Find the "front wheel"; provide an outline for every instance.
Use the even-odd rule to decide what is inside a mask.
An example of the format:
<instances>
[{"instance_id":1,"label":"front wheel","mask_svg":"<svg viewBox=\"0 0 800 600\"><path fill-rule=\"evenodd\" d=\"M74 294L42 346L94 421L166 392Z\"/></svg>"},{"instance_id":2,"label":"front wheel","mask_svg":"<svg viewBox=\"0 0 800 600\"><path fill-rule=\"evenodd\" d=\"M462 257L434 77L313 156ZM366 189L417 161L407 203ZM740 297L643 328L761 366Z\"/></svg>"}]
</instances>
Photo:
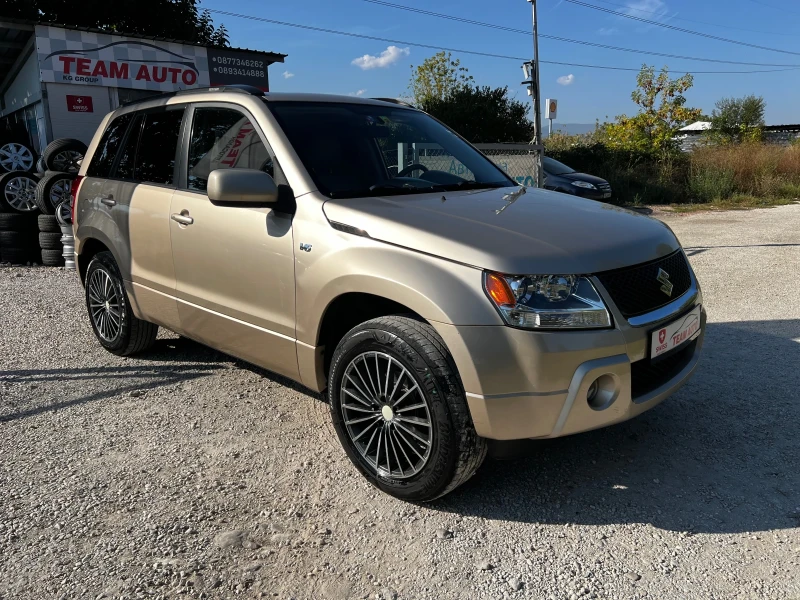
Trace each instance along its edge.
<instances>
[{"instance_id":1,"label":"front wheel","mask_svg":"<svg viewBox=\"0 0 800 600\"><path fill-rule=\"evenodd\" d=\"M152 345L156 338L158 327L154 324L136 318L132 312L122 278L113 256L110 252L99 252L92 260L87 269L85 284L86 303L93 330L100 344L111 353L121 356L129 356L146 349Z\"/></svg>"},{"instance_id":2,"label":"front wheel","mask_svg":"<svg viewBox=\"0 0 800 600\"><path fill-rule=\"evenodd\" d=\"M452 358L442 340L429 324L407 317L394 316L373 319L354 328L341 340L332 357L328 389L328 395L334 428L350 459L366 478L383 491L404 500L428 501L445 495L469 479L482 463L486 453L486 442L476 434L468 410L463 389Z\"/></svg>"}]
</instances>

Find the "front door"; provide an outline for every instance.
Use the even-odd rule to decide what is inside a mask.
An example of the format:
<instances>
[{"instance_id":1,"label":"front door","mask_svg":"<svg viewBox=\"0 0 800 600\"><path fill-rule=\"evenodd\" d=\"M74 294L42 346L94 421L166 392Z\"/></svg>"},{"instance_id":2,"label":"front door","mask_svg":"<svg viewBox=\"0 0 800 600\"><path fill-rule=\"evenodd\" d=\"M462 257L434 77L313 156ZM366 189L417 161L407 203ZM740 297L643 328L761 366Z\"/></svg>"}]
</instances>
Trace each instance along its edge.
<instances>
[{"instance_id":1,"label":"front door","mask_svg":"<svg viewBox=\"0 0 800 600\"><path fill-rule=\"evenodd\" d=\"M188 153L181 181L171 200L170 220L173 260L176 272L178 309L182 327L186 335L220 350L289 377L297 378L298 372L295 344L295 291L291 216L276 212L271 208L211 203L205 191L210 171L225 168L260 168L273 175L273 154L251 116L230 105L199 105L194 107L189 130L186 137Z\"/></svg>"}]
</instances>

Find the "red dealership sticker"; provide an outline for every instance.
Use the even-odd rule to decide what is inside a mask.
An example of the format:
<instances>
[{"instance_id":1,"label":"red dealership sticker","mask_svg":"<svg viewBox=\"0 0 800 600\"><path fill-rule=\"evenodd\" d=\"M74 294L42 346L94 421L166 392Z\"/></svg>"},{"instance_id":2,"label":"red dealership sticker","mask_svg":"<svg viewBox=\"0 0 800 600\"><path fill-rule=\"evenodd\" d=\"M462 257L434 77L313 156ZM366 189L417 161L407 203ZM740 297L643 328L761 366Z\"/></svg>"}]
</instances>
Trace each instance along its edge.
<instances>
[{"instance_id":1,"label":"red dealership sticker","mask_svg":"<svg viewBox=\"0 0 800 600\"><path fill-rule=\"evenodd\" d=\"M91 96L79 95L66 95L67 103L67 110L70 112L93 113L93 104Z\"/></svg>"}]
</instances>

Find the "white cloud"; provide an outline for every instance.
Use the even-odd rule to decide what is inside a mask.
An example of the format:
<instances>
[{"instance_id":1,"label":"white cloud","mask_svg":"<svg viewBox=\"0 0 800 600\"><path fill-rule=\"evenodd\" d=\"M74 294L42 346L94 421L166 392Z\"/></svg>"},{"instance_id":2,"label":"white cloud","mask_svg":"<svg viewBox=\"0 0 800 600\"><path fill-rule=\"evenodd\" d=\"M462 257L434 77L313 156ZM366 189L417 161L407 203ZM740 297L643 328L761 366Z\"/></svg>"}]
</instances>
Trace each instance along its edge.
<instances>
[{"instance_id":1,"label":"white cloud","mask_svg":"<svg viewBox=\"0 0 800 600\"><path fill-rule=\"evenodd\" d=\"M285 79L289 79L295 76L295 74L288 71L288 70L283 72L283 76Z\"/></svg>"},{"instance_id":2,"label":"white cloud","mask_svg":"<svg viewBox=\"0 0 800 600\"><path fill-rule=\"evenodd\" d=\"M359 89L359 90L355 92L352 92L348 95L353 96L360 97L364 95L364 93L368 90L364 89Z\"/></svg>"},{"instance_id":3,"label":"white cloud","mask_svg":"<svg viewBox=\"0 0 800 600\"><path fill-rule=\"evenodd\" d=\"M622 12L632 16L657 21L663 21L668 15L669 11L666 4L661 0L631 0L626 3L626 7Z\"/></svg>"},{"instance_id":4,"label":"white cloud","mask_svg":"<svg viewBox=\"0 0 800 600\"><path fill-rule=\"evenodd\" d=\"M567 86L571 85L574 81L576 77L572 74L568 75L562 76L557 79L557 83L563 86Z\"/></svg>"},{"instance_id":5,"label":"white cloud","mask_svg":"<svg viewBox=\"0 0 800 600\"><path fill-rule=\"evenodd\" d=\"M378 56L366 54L351 61L352 64L366 70L377 68L385 68L396 62L401 58L410 54L409 48L401 48L391 45Z\"/></svg>"},{"instance_id":6,"label":"white cloud","mask_svg":"<svg viewBox=\"0 0 800 600\"><path fill-rule=\"evenodd\" d=\"M606 36L610 36L615 35L619 33L619 30L616 28L610 28L602 27L596 31L600 35Z\"/></svg>"}]
</instances>

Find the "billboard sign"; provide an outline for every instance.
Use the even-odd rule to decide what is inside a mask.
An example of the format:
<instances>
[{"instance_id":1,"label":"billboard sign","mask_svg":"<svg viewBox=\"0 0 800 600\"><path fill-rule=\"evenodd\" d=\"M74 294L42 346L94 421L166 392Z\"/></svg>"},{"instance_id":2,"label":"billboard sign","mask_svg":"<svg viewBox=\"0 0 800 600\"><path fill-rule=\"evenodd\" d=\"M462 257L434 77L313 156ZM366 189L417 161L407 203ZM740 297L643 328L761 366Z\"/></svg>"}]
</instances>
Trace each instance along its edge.
<instances>
[{"instance_id":1,"label":"billboard sign","mask_svg":"<svg viewBox=\"0 0 800 600\"><path fill-rule=\"evenodd\" d=\"M557 113L558 101L555 99L546 99L546 111L545 118L548 119L555 120L557 117Z\"/></svg>"},{"instance_id":2,"label":"billboard sign","mask_svg":"<svg viewBox=\"0 0 800 600\"><path fill-rule=\"evenodd\" d=\"M254 86L268 92L268 73L267 68L271 63L266 60L264 56L255 53L221 48L207 48L210 85L219 86L234 84L245 84Z\"/></svg>"}]
</instances>

